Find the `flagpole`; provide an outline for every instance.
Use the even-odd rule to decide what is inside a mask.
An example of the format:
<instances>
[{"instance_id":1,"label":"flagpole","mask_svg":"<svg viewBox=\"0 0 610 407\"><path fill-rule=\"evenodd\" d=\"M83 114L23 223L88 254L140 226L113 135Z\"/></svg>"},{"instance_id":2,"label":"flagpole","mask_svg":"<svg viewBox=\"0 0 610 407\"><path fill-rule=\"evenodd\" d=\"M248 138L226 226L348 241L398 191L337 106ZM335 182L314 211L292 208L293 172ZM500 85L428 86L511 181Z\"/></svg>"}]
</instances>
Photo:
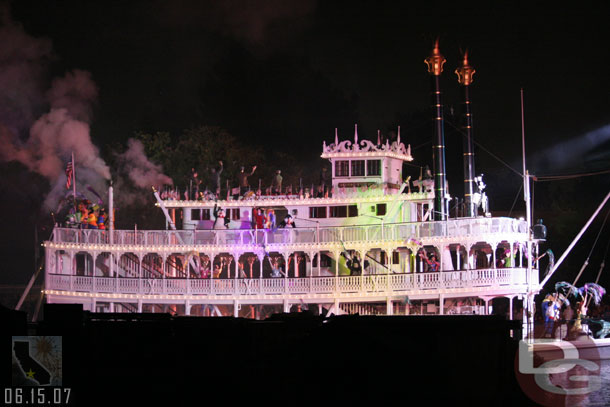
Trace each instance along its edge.
<instances>
[{"instance_id":1,"label":"flagpole","mask_svg":"<svg viewBox=\"0 0 610 407\"><path fill-rule=\"evenodd\" d=\"M76 190L75 185L76 187L75 175L75 171L74 154L72 151L72 165L73 187L73 197L75 205L76 207Z\"/></svg>"}]
</instances>

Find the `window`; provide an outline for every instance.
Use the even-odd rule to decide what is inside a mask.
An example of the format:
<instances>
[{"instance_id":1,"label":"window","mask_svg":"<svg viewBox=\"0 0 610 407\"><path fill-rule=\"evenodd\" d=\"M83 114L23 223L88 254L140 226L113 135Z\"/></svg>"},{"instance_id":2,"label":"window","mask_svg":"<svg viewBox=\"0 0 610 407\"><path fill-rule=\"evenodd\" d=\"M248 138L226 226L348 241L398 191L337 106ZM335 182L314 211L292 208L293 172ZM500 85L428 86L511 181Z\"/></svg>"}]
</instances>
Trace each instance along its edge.
<instances>
[{"instance_id":1,"label":"window","mask_svg":"<svg viewBox=\"0 0 610 407\"><path fill-rule=\"evenodd\" d=\"M382 216L386 215L387 206L388 205L384 203L382 204L377 204L376 209L376 215L378 216Z\"/></svg>"},{"instance_id":2,"label":"window","mask_svg":"<svg viewBox=\"0 0 610 407\"><path fill-rule=\"evenodd\" d=\"M201 209L199 214L199 220L210 220L210 209Z\"/></svg>"},{"instance_id":3,"label":"window","mask_svg":"<svg viewBox=\"0 0 610 407\"><path fill-rule=\"evenodd\" d=\"M335 176L338 177L349 177L349 161L345 160L343 161L336 161L335 164Z\"/></svg>"},{"instance_id":4,"label":"window","mask_svg":"<svg viewBox=\"0 0 610 407\"><path fill-rule=\"evenodd\" d=\"M395 264L400 264L400 255L398 251L394 251L392 255L392 263Z\"/></svg>"},{"instance_id":5,"label":"window","mask_svg":"<svg viewBox=\"0 0 610 407\"><path fill-rule=\"evenodd\" d=\"M358 215L358 206L356 205L351 205L349 206L348 207L348 217L357 217Z\"/></svg>"},{"instance_id":6,"label":"window","mask_svg":"<svg viewBox=\"0 0 610 407\"><path fill-rule=\"evenodd\" d=\"M328 216L332 218L347 217L348 213L347 206L333 206L329 207L330 211L330 216Z\"/></svg>"},{"instance_id":7,"label":"window","mask_svg":"<svg viewBox=\"0 0 610 407\"><path fill-rule=\"evenodd\" d=\"M228 209L228 213L229 219L234 220L240 220L240 209L238 208L234 208L236 209Z\"/></svg>"},{"instance_id":8,"label":"window","mask_svg":"<svg viewBox=\"0 0 610 407\"><path fill-rule=\"evenodd\" d=\"M365 174L365 161L363 160L354 160L352 161L351 162L351 176L364 176Z\"/></svg>"},{"instance_id":9,"label":"window","mask_svg":"<svg viewBox=\"0 0 610 407\"><path fill-rule=\"evenodd\" d=\"M327 216L327 207L310 207L310 218L326 218Z\"/></svg>"},{"instance_id":10,"label":"window","mask_svg":"<svg viewBox=\"0 0 610 407\"><path fill-rule=\"evenodd\" d=\"M367 167L367 176L380 176L381 174L381 160L368 160L366 161Z\"/></svg>"}]
</instances>

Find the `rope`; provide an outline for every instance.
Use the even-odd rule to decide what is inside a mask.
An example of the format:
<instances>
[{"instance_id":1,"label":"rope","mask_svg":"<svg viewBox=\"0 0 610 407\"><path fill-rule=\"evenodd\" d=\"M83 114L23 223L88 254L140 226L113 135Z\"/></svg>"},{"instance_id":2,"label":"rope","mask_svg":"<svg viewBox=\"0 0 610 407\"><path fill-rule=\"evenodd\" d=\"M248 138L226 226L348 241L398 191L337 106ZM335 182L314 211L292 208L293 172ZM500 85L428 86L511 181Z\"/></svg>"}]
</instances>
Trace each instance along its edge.
<instances>
[{"instance_id":1,"label":"rope","mask_svg":"<svg viewBox=\"0 0 610 407\"><path fill-rule=\"evenodd\" d=\"M605 217L601 227L594 242L588 255L579 273L575 279L573 285L575 285L582 274L587 265L596 245L603 230L609 215L610 215L610 211L609 210ZM601 269L600 272L601 274Z\"/></svg>"},{"instance_id":2,"label":"rope","mask_svg":"<svg viewBox=\"0 0 610 407\"><path fill-rule=\"evenodd\" d=\"M603 174L610 173L610 170L604 170L602 171L586 173L576 174L549 176L537 176L533 177L535 181L544 182L549 181L562 180L571 179L590 176L594 176Z\"/></svg>"},{"instance_id":3,"label":"rope","mask_svg":"<svg viewBox=\"0 0 610 407\"><path fill-rule=\"evenodd\" d=\"M523 187L522 183L516 195L510 210L508 216L509 217L510 217L517 201L519 197L519 195Z\"/></svg>"}]
</instances>

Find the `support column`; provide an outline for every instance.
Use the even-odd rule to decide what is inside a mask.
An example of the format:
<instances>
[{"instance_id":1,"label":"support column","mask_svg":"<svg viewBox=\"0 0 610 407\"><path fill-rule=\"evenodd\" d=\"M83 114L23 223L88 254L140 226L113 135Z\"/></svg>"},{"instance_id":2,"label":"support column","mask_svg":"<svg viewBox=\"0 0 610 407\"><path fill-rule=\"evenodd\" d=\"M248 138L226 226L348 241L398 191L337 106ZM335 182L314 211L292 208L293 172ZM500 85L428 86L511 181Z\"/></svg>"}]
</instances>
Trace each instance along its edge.
<instances>
[{"instance_id":1,"label":"support column","mask_svg":"<svg viewBox=\"0 0 610 407\"><path fill-rule=\"evenodd\" d=\"M391 298L389 297L387 297L386 302L386 315L393 315L393 302Z\"/></svg>"},{"instance_id":2,"label":"support column","mask_svg":"<svg viewBox=\"0 0 610 407\"><path fill-rule=\"evenodd\" d=\"M234 304L233 315L236 319L239 315L239 305L240 305L238 300L234 300Z\"/></svg>"},{"instance_id":3,"label":"support column","mask_svg":"<svg viewBox=\"0 0 610 407\"><path fill-rule=\"evenodd\" d=\"M138 313L142 313L142 299L138 299L137 304L137 311Z\"/></svg>"},{"instance_id":4,"label":"support column","mask_svg":"<svg viewBox=\"0 0 610 407\"><path fill-rule=\"evenodd\" d=\"M334 279L335 283L335 293L339 292L338 291L338 284L339 268L339 264L340 252L335 251L334 253L333 251L333 255L335 258L335 273L334 271L335 277Z\"/></svg>"},{"instance_id":5,"label":"support column","mask_svg":"<svg viewBox=\"0 0 610 407\"><path fill-rule=\"evenodd\" d=\"M190 316L191 314L191 305L189 300L186 300L185 303L185 316Z\"/></svg>"},{"instance_id":6,"label":"support column","mask_svg":"<svg viewBox=\"0 0 610 407\"><path fill-rule=\"evenodd\" d=\"M445 295L441 294L439 296L439 315L444 315L444 296Z\"/></svg>"},{"instance_id":7,"label":"support column","mask_svg":"<svg viewBox=\"0 0 610 407\"><path fill-rule=\"evenodd\" d=\"M287 299L284 299L283 302L283 312L285 313L289 313L290 311L290 304Z\"/></svg>"}]
</instances>

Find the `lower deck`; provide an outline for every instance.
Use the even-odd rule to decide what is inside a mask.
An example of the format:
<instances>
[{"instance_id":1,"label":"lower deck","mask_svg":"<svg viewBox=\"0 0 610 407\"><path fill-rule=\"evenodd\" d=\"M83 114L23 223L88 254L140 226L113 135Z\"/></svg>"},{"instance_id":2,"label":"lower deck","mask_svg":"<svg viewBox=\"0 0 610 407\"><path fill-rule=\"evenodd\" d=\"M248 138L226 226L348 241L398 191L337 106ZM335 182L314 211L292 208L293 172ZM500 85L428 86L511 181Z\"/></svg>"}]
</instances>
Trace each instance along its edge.
<instances>
[{"instance_id":1,"label":"lower deck","mask_svg":"<svg viewBox=\"0 0 610 407\"><path fill-rule=\"evenodd\" d=\"M404 306L420 300L422 304L438 304L436 313L444 314L446 304L454 304L453 313L464 313L457 308L463 303L473 304L471 300L465 301L461 299L480 299L485 303L496 297L522 298L530 285L536 285L539 281L527 281L527 268L508 268L504 269L484 269L442 272L382 274L349 276L287 278L235 278L219 279L97 277L54 274L47 275L45 295L48 303L79 303L91 311L116 311L115 304L130 304L122 308L130 312L163 312L164 306L179 306L183 314L190 315L192 307L197 307L199 315L205 315L206 306L215 315L239 315L240 306L279 306L278 312L289 312L294 305L307 307L311 304L326 304L325 308L336 313L367 313L361 305L381 304L382 311L369 311L373 314L395 314L394 309L401 309L400 314L409 314Z\"/></svg>"}]
</instances>

